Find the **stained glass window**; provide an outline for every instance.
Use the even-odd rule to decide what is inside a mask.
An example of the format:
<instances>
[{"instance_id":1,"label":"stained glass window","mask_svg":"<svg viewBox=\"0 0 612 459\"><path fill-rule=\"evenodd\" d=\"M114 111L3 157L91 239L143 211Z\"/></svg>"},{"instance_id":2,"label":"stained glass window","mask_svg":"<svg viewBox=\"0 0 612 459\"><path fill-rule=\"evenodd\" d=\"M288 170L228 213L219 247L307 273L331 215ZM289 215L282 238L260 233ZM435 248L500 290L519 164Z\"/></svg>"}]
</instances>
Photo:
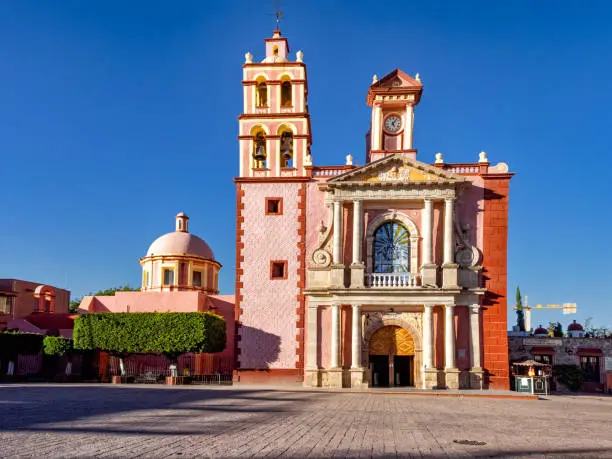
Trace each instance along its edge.
<instances>
[{"instance_id":1,"label":"stained glass window","mask_svg":"<svg viewBox=\"0 0 612 459\"><path fill-rule=\"evenodd\" d=\"M403 273L410 272L410 235L407 229L398 222L390 221L381 225L376 231L374 235L374 273Z\"/></svg>"}]
</instances>

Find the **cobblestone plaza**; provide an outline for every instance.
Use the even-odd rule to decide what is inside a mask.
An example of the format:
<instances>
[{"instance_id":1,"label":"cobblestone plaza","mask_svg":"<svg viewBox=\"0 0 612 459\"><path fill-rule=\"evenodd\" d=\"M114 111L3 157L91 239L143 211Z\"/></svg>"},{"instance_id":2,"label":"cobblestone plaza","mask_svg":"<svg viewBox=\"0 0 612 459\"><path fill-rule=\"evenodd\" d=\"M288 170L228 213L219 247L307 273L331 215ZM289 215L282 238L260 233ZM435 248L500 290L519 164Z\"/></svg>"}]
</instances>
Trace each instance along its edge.
<instances>
[{"instance_id":1,"label":"cobblestone plaza","mask_svg":"<svg viewBox=\"0 0 612 459\"><path fill-rule=\"evenodd\" d=\"M324 457L612 457L612 398L589 396L551 396L544 400L439 397L378 392L360 393L332 393L320 391L263 390L259 388L233 388L77 385L0 385L0 457L173 457L239 457L243 456ZM463 439L478 444L462 444Z\"/></svg>"}]
</instances>

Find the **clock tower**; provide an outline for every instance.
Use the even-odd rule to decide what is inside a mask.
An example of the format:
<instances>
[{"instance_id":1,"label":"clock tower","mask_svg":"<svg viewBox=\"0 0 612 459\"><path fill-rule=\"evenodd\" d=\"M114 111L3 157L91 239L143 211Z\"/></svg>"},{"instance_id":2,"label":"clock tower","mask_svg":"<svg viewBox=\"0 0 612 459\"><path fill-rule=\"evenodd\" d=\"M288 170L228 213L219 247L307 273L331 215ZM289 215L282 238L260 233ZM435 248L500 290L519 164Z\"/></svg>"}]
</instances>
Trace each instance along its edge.
<instances>
[{"instance_id":1,"label":"clock tower","mask_svg":"<svg viewBox=\"0 0 612 459\"><path fill-rule=\"evenodd\" d=\"M402 153L408 155L411 159L416 159L416 149L413 149L413 139L414 107L419 103L423 88L418 75L413 78L397 68L379 81L375 75L367 95L367 103L372 109L371 126L367 136L367 162L373 161L392 154Z\"/></svg>"}]
</instances>

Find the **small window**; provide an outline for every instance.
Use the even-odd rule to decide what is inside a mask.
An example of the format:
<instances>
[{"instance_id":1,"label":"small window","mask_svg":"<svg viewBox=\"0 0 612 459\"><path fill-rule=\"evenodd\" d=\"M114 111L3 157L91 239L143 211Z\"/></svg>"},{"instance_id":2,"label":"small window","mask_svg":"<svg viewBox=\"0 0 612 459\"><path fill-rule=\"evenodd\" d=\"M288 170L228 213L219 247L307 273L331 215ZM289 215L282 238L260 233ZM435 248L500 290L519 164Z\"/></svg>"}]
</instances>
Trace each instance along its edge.
<instances>
[{"instance_id":1,"label":"small window","mask_svg":"<svg viewBox=\"0 0 612 459\"><path fill-rule=\"evenodd\" d=\"M201 287L202 285L202 272L200 271L193 271L193 273L192 286L197 287Z\"/></svg>"},{"instance_id":2,"label":"small window","mask_svg":"<svg viewBox=\"0 0 612 459\"><path fill-rule=\"evenodd\" d=\"M535 353L534 358L535 361L540 363L552 365L552 355L548 354L536 354Z\"/></svg>"},{"instance_id":3,"label":"small window","mask_svg":"<svg viewBox=\"0 0 612 459\"><path fill-rule=\"evenodd\" d=\"M0 314L7 314L7 315L11 314L12 306L12 298L14 297L4 296L0 296Z\"/></svg>"},{"instance_id":4,"label":"small window","mask_svg":"<svg viewBox=\"0 0 612 459\"><path fill-rule=\"evenodd\" d=\"M274 280L283 279L287 279L287 261L271 261L271 271L270 278Z\"/></svg>"},{"instance_id":5,"label":"small window","mask_svg":"<svg viewBox=\"0 0 612 459\"><path fill-rule=\"evenodd\" d=\"M174 270L171 268L164 268L163 271L163 284L166 285L173 285L174 283Z\"/></svg>"},{"instance_id":6,"label":"small window","mask_svg":"<svg viewBox=\"0 0 612 459\"><path fill-rule=\"evenodd\" d=\"M265 205L265 215L282 215L282 198L266 198Z\"/></svg>"}]
</instances>

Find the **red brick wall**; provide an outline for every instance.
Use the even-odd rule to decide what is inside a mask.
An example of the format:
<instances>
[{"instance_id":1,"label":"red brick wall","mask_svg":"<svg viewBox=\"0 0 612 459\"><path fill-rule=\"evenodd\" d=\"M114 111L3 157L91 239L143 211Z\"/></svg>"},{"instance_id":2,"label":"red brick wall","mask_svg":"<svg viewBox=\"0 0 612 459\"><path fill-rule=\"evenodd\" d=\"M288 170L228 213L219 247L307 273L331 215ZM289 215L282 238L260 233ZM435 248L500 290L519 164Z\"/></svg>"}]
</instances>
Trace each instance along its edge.
<instances>
[{"instance_id":1,"label":"red brick wall","mask_svg":"<svg viewBox=\"0 0 612 459\"><path fill-rule=\"evenodd\" d=\"M483 365L489 387L496 389L509 389L509 371L507 329L507 248L508 223L509 185L511 174L496 174L494 175L483 175L485 191L484 196L483 229L483 275L484 285L487 290L483 303Z\"/></svg>"}]
</instances>

